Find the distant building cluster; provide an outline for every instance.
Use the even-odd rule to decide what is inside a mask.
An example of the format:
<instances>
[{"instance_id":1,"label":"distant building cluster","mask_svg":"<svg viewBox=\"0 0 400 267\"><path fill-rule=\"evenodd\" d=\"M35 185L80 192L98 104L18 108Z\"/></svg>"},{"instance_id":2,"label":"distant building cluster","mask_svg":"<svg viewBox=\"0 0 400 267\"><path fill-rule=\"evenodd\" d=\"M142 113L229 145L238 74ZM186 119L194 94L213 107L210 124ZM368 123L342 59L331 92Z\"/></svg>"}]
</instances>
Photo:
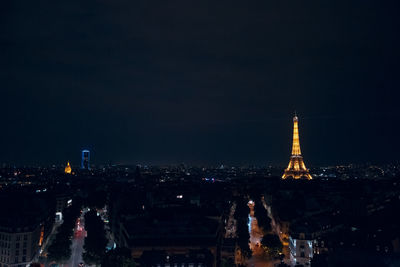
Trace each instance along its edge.
<instances>
[{"instance_id":1,"label":"distant building cluster","mask_svg":"<svg viewBox=\"0 0 400 267\"><path fill-rule=\"evenodd\" d=\"M130 166L106 166L70 172L63 166L46 168L20 168L5 166L0 169L0 212L7 215L0 218L0 263L7 267L23 265L44 257L54 226L63 222L64 210L77 200L89 198L94 190L101 190L107 193L107 208L97 212L105 222L109 244L108 249L119 248L129 249L134 260L143 264L198 264L196 266L219 266L223 263L246 264L246 253L240 240L244 231L253 230L240 222L249 220L240 203L247 203L249 195L258 203L263 203L271 219L271 232L278 235L284 247L284 262L293 266L297 264L308 266L318 259L333 260L341 259L356 260L345 253L350 250L357 258L364 257L380 265L379 258L391 259L400 252L399 241L400 230L393 217L400 207L399 203L400 185L397 180L400 174L400 165L343 166L314 168L310 170L314 179L281 179L279 173L282 168L266 167L189 167L184 164L170 167Z\"/></svg>"},{"instance_id":2,"label":"distant building cluster","mask_svg":"<svg viewBox=\"0 0 400 267\"><path fill-rule=\"evenodd\" d=\"M390 179L385 181L364 179L348 181L338 180L329 182L322 180L312 184L298 183L290 183L282 184L279 191L272 192L269 190L264 194L266 201L271 208L273 230L279 235L283 243L289 247L291 265L299 264L306 266L311 265L313 258L328 255L333 258L348 259L343 265L353 261L355 266L360 258L367 259L379 266L382 259L390 257L400 252L399 239L399 229L390 218L400 206L399 197L400 188L398 183ZM356 254L352 256L346 255L350 251ZM370 266L366 262L364 266Z\"/></svg>"},{"instance_id":3,"label":"distant building cluster","mask_svg":"<svg viewBox=\"0 0 400 267\"><path fill-rule=\"evenodd\" d=\"M68 160L66 166L36 167L19 167L4 165L0 170L0 267L23 267L35 262L42 264L60 264L53 260L58 249L68 250L73 239L74 253L65 257L71 257L71 262L82 259L84 242L75 239L86 240L91 230L97 228L96 235L103 235L104 250L88 258L98 264L110 259L126 257L140 266L241 266L259 264L287 266L394 266L400 263L400 226L394 218L400 209L400 164L330 166L307 169L302 157L299 138L298 116L293 117L293 140L290 161L282 176L282 167L264 166L189 166L181 164L175 166L117 165L95 165L90 162L90 150L81 150L80 167L73 167ZM85 232L84 222L85 214L89 216L89 233ZM63 229L62 234L56 234L58 229ZM124 253L116 256L112 253ZM90 250L90 244L85 249Z\"/></svg>"}]
</instances>

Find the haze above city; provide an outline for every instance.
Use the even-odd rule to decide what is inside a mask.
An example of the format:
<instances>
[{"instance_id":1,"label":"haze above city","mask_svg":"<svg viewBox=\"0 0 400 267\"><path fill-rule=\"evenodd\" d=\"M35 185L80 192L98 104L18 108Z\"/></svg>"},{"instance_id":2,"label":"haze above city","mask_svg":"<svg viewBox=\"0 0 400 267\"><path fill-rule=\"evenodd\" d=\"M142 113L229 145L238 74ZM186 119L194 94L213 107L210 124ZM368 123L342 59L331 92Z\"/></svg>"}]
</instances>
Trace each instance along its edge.
<instances>
[{"instance_id":1,"label":"haze above city","mask_svg":"<svg viewBox=\"0 0 400 267\"><path fill-rule=\"evenodd\" d=\"M398 3L394 1L267 1L262 3L199 1L70 1L62 3L26 1L4 2L0 12L0 71L2 128L0 132L0 162L16 164L63 164L68 160L79 166L81 149L91 149L93 163L148 164L267 164L286 165L290 156L293 116L296 110L299 116L300 140L306 166L368 162L386 163L397 159L399 114L398 96L399 78L399 33Z\"/></svg>"}]
</instances>

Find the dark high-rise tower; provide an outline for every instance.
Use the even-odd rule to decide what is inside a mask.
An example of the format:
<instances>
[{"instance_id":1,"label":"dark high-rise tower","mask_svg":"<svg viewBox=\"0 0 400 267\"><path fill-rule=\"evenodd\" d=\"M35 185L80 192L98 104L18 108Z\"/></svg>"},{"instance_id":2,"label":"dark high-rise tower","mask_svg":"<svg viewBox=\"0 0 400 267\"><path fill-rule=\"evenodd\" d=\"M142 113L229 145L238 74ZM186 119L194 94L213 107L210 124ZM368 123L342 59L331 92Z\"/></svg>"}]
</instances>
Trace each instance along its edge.
<instances>
[{"instance_id":1,"label":"dark high-rise tower","mask_svg":"<svg viewBox=\"0 0 400 267\"><path fill-rule=\"evenodd\" d=\"M292 153L291 155L289 164L284 173L282 177L284 179L291 177L295 179L298 179L303 177L308 179L312 179L312 177L309 173L309 171L306 167L303 160L301 153L299 137L298 122L298 118L296 114L293 119L294 126L293 127L293 134Z\"/></svg>"},{"instance_id":2,"label":"dark high-rise tower","mask_svg":"<svg viewBox=\"0 0 400 267\"><path fill-rule=\"evenodd\" d=\"M82 151L81 168L83 169L90 170L90 151L88 150L82 150Z\"/></svg>"}]
</instances>

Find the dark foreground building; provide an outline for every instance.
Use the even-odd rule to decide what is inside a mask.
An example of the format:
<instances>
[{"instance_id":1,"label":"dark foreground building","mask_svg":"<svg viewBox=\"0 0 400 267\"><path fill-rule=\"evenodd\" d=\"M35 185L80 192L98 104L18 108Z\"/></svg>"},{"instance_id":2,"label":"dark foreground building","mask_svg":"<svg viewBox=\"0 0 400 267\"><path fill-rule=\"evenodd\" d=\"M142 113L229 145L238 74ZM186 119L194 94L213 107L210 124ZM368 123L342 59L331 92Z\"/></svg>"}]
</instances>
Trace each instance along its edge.
<instances>
[{"instance_id":1,"label":"dark foreground building","mask_svg":"<svg viewBox=\"0 0 400 267\"><path fill-rule=\"evenodd\" d=\"M0 267L23 267L30 263L39 252L43 242L51 232L54 222L55 206L48 203L55 203L49 201L43 196L40 197L36 194L7 193L0 195Z\"/></svg>"},{"instance_id":2,"label":"dark foreground building","mask_svg":"<svg viewBox=\"0 0 400 267\"><path fill-rule=\"evenodd\" d=\"M131 251L131 255L140 266L218 266L221 254L221 243L224 232L223 219L224 201L220 198L221 194L207 194L202 191L210 192L212 187L192 186L170 184L151 189L144 190L126 189L127 193L114 198L114 205L110 206L111 216L110 220L112 233L117 247L127 248Z\"/></svg>"},{"instance_id":3,"label":"dark foreground building","mask_svg":"<svg viewBox=\"0 0 400 267\"><path fill-rule=\"evenodd\" d=\"M130 248L132 252L132 256L143 266L154 266L166 264L193 264L190 266L216 266L219 256L221 236L221 226L220 221L200 215L201 211L196 215L196 209L192 212L188 213L188 209L176 208L165 208L163 209L156 209L142 216L128 219L120 222L119 235L119 241L117 246Z\"/></svg>"}]
</instances>

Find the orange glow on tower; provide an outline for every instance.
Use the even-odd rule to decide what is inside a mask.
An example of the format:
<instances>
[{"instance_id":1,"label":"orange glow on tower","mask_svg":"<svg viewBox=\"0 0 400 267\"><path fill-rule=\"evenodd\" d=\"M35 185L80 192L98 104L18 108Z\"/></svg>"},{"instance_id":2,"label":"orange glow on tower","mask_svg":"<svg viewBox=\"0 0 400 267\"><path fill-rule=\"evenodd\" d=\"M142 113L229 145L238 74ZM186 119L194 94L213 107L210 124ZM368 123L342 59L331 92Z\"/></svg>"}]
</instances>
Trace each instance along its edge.
<instances>
[{"instance_id":1,"label":"orange glow on tower","mask_svg":"<svg viewBox=\"0 0 400 267\"><path fill-rule=\"evenodd\" d=\"M291 177L295 179L299 179L303 177L308 179L312 179L312 177L309 173L309 171L306 167L304 163L301 153L299 136L298 119L297 115L295 115L293 119L293 134L292 153L291 155L289 164L287 168L286 168L282 177L284 179Z\"/></svg>"},{"instance_id":2,"label":"orange glow on tower","mask_svg":"<svg viewBox=\"0 0 400 267\"><path fill-rule=\"evenodd\" d=\"M72 169L69 162L67 162L67 166L65 168L65 173L67 174L71 174L72 173Z\"/></svg>"}]
</instances>

